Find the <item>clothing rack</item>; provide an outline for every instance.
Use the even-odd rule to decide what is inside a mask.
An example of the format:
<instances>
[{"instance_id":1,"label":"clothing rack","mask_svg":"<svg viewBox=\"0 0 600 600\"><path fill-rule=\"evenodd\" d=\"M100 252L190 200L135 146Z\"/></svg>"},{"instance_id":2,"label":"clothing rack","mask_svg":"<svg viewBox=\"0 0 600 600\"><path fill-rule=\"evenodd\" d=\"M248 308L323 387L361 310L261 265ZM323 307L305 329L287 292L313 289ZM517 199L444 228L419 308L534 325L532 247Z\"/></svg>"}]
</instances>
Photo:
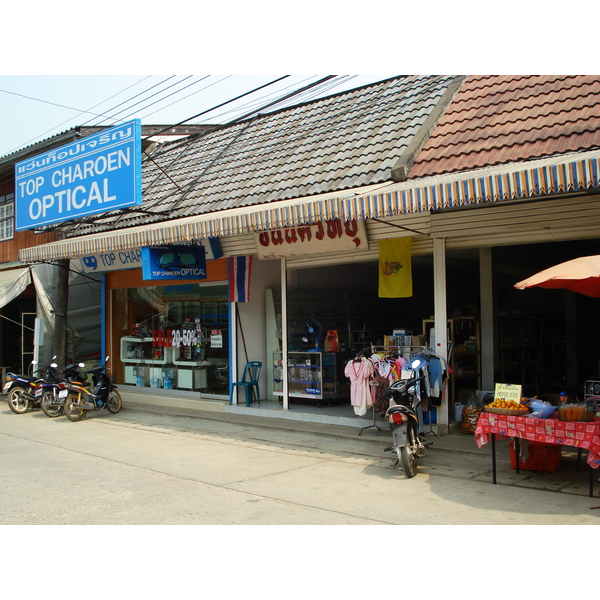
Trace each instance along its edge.
<instances>
[{"instance_id":1,"label":"clothing rack","mask_svg":"<svg viewBox=\"0 0 600 600\"><path fill-rule=\"evenodd\" d=\"M360 431L358 435L360 436L364 430L371 428L375 428L380 431L381 431L381 429L376 422L377 413L376 410L376 406L374 402L371 408L373 413L373 422L371 425L363 427Z\"/></svg>"},{"instance_id":2,"label":"clothing rack","mask_svg":"<svg viewBox=\"0 0 600 600\"><path fill-rule=\"evenodd\" d=\"M432 349L428 346L419 345L415 346L411 345L393 346L389 345L375 345L371 344L369 353L369 348L365 348L355 355L355 359L362 357L368 358L374 354L383 354L389 356L393 355L400 356L408 354L411 361L415 357L421 355L425 358L435 358L435 354ZM373 415L373 423L360 429L359 437L365 429L376 428L381 432L381 428L376 423L377 412L375 402L372 407ZM431 408L427 412L429 419L429 431L424 430L424 435L431 434L437 436L437 433L433 431L432 414Z\"/></svg>"}]
</instances>

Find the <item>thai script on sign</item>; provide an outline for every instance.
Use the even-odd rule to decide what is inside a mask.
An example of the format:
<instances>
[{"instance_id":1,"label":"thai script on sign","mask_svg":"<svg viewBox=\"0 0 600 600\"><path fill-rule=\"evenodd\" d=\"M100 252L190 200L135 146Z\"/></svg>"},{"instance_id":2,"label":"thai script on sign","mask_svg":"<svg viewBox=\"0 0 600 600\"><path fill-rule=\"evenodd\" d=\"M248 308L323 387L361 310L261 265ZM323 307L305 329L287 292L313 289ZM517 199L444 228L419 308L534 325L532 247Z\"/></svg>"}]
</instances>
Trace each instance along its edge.
<instances>
[{"instance_id":1,"label":"thai script on sign","mask_svg":"<svg viewBox=\"0 0 600 600\"><path fill-rule=\"evenodd\" d=\"M355 220L344 222L340 219L334 219L310 225L306 225L256 233L257 248L259 255L264 258L270 258L300 254L359 249L368 249L364 224Z\"/></svg>"},{"instance_id":2,"label":"thai script on sign","mask_svg":"<svg viewBox=\"0 0 600 600\"><path fill-rule=\"evenodd\" d=\"M102 147L107 144L121 140L126 140L134 136L134 129L133 125L129 125L124 129L114 130L89 139L85 139L61 148L48 151L46 154L21 162L17 167L17 173L19 174L52 164L56 162L69 158L76 157L82 154Z\"/></svg>"}]
</instances>

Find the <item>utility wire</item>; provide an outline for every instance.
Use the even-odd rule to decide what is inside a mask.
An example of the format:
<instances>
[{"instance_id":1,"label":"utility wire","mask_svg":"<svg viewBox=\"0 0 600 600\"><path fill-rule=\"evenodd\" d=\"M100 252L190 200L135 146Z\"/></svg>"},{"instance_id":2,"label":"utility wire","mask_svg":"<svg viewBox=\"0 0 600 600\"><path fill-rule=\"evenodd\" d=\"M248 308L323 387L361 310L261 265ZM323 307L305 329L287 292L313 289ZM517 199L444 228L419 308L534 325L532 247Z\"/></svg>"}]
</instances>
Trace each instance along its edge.
<instances>
[{"instance_id":1,"label":"utility wire","mask_svg":"<svg viewBox=\"0 0 600 600\"><path fill-rule=\"evenodd\" d=\"M110 112L121 106L146 93L169 80L175 76L170 76L155 84L154 84L138 93L132 97L124 100L115 106L105 111L102 115L104 118ZM90 126L91 120L90 121L83 123L82 126ZM148 76L141 81L144 81L152 76Z\"/></svg>"},{"instance_id":2,"label":"utility wire","mask_svg":"<svg viewBox=\"0 0 600 600\"><path fill-rule=\"evenodd\" d=\"M231 103L267 87L291 76L285 75L266 84L260 86L242 94L241 94L234 98L223 102L212 108L203 111L189 118L169 126L158 132L153 133L152 137L168 131L175 126L181 125L219 108Z\"/></svg>"},{"instance_id":3,"label":"utility wire","mask_svg":"<svg viewBox=\"0 0 600 600\"><path fill-rule=\"evenodd\" d=\"M228 79L232 76L228 75L217 81L209 84L199 90L196 91L165 106L161 107L153 112L145 114L139 118L143 119L148 117L177 103L187 99L194 95L195 95Z\"/></svg>"},{"instance_id":4,"label":"utility wire","mask_svg":"<svg viewBox=\"0 0 600 600\"><path fill-rule=\"evenodd\" d=\"M95 113L90 110L92 109L85 110L51 102L43 99L28 96L15 92L0 89L1 92L18 96L35 101L71 110L76 111L80 114L91 114L95 117L79 126L82 127L87 125L95 118L105 117L107 113ZM72 120L77 117L72 117L72 118L56 126L29 140L19 147L13 149L9 153L24 147L28 144L37 140L44 135L53 131L62 125ZM128 89L137 85L149 77L147 77L136 83L129 86L120 92L97 104L90 108L94 108L100 105L114 97L119 95ZM161 82L134 96L134 98L173 77L171 76ZM126 102L128 102L132 99L128 99L122 103L118 104L117 107Z\"/></svg>"},{"instance_id":5,"label":"utility wire","mask_svg":"<svg viewBox=\"0 0 600 600\"><path fill-rule=\"evenodd\" d=\"M342 76L340 81L336 80L341 78L336 76L335 81L331 81L328 85L324 84L320 87L307 90L294 96L281 100L281 103L272 106L273 109L281 110L291 105L290 100L293 100L293 105L297 105L301 102L309 101L320 96L326 91L344 83L355 76ZM207 124L214 120L218 120L229 114L237 112L244 106L226 111L208 119ZM257 106L260 101L270 97L266 96L253 103L248 103L245 107ZM271 96L294 86L289 86L270 95ZM299 83L306 81L312 78L308 78Z\"/></svg>"},{"instance_id":6,"label":"utility wire","mask_svg":"<svg viewBox=\"0 0 600 600\"><path fill-rule=\"evenodd\" d=\"M169 98L176 95L193 86L198 84L210 76L205 76L200 78L173 92L167 96L156 100L147 106L142 108L149 108L159 103L159 102L163 102ZM138 109L138 112L123 117L125 121L127 121L136 116L139 112L139 111L144 109ZM162 110L167 107L163 106L155 112L158 112L158 110ZM142 119L147 117L145 116L140 116L136 117ZM171 104L183 100L180 98Z\"/></svg>"},{"instance_id":7,"label":"utility wire","mask_svg":"<svg viewBox=\"0 0 600 600\"><path fill-rule=\"evenodd\" d=\"M163 89L159 90L147 97L142 99L130 106L126 107L119 111L107 117L103 123L108 119L116 120L122 122L127 121L132 118L131 113L125 116L117 118L117 115L120 115L124 112L128 111L141 104L148 101L153 98L182 83L193 76L188 76L170 85ZM154 104L157 102L161 101L165 98L161 98L152 103ZM146 107L137 108L138 111ZM193 83L197 83L202 80L198 80ZM173 91L170 95L174 95ZM189 85L185 87L189 87Z\"/></svg>"},{"instance_id":8,"label":"utility wire","mask_svg":"<svg viewBox=\"0 0 600 600\"><path fill-rule=\"evenodd\" d=\"M137 85L143 81L149 78L151 76L148 76L137 82L128 86L123 90L114 94L108 98L94 105L87 110L90 111L95 108L101 105L115 97L123 93L129 89ZM24 144L26 144L40 138L45 135L65 125L78 117L73 117L44 132L39 135L35 138L33 138Z\"/></svg>"}]
</instances>

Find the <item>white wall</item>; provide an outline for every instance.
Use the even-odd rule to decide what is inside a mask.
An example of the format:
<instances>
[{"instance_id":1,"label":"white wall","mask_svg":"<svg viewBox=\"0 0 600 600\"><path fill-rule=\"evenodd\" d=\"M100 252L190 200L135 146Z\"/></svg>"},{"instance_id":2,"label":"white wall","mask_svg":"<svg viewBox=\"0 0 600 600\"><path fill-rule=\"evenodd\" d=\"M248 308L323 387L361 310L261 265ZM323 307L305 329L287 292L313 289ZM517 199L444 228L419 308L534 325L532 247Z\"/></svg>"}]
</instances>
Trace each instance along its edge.
<instances>
[{"instance_id":1,"label":"white wall","mask_svg":"<svg viewBox=\"0 0 600 600\"><path fill-rule=\"evenodd\" d=\"M245 364L249 361L262 361L263 367L259 382L262 400L267 398L267 373L271 370L267 368L271 359L267 358L266 327L265 291L269 288L280 288L280 260L259 260L255 257L253 261L250 295L250 302L237 304L239 315L239 320L237 328L237 366L238 372L237 381L241 378ZM241 404L245 401L242 394L237 401Z\"/></svg>"}]
</instances>

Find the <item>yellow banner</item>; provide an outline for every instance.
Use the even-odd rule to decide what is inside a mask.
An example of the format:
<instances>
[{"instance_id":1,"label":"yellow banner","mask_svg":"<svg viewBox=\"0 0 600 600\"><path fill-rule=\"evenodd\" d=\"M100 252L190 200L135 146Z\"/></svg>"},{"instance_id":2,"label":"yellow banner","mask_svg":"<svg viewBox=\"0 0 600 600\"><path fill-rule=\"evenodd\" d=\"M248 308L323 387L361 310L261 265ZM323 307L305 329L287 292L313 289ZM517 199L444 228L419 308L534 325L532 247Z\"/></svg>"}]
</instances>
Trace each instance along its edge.
<instances>
[{"instance_id":1,"label":"yellow banner","mask_svg":"<svg viewBox=\"0 0 600 600\"><path fill-rule=\"evenodd\" d=\"M413 297L412 284L411 243L412 238L406 236L405 238L387 239L379 240L379 297L387 298Z\"/></svg>"}]
</instances>

